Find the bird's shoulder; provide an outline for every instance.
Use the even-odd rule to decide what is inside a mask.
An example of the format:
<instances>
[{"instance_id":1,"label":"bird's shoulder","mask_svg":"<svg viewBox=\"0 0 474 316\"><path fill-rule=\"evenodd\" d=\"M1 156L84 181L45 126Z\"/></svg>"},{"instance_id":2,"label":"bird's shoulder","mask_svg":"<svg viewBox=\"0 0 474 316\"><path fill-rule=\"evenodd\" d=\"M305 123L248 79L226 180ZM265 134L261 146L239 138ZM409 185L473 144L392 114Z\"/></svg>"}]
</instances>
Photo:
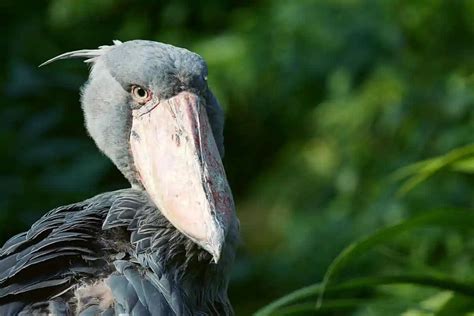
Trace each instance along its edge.
<instances>
[{"instance_id":1,"label":"bird's shoulder","mask_svg":"<svg viewBox=\"0 0 474 316\"><path fill-rule=\"evenodd\" d=\"M0 250L0 316L45 314L64 315L76 314L83 315L103 315L126 313L137 315L228 315L233 313L224 290L226 282L221 276L222 265L210 265L211 256L174 228L151 202L143 190L126 189L102 194L87 200L53 209L32 225L29 231L17 235L8 240Z\"/></svg>"},{"instance_id":2,"label":"bird's shoulder","mask_svg":"<svg viewBox=\"0 0 474 316\"><path fill-rule=\"evenodd\" d=\"M111 257L121 252L128 244L129 236L123 228L125 218L132 221L136 214L132 214L146 199L138 190L127 189L100 194L84 201L59 207L48 212L32 225L29 230L14 236L7 241L0 250L0 315L13 315L31 302L41 302L55 296L62 295L78 285L78 280L92 282L100 276L108 275L114 268L110 262L116 259ZM106 219L110 226L106 229L102 229Z\"/></svg>"}]
</instances>

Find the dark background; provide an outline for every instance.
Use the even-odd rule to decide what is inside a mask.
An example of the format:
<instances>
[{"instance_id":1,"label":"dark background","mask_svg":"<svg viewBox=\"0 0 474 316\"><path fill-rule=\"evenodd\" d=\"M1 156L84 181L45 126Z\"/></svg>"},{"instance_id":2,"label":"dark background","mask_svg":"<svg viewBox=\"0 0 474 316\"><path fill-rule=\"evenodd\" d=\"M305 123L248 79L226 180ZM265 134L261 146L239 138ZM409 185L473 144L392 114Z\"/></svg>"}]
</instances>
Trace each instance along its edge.
<instances>
[{"instance_id":1,"label":"dark background","mask_svg":"<svg viewBox=\"0 0 474 316\"><path fill-rule=\"evenodd\" d=\"M330 262L350 242L375 230L429 210L446 207L473 208L474 160L466 160L469 167L457 172L445 167L417 186L395 180L392 176L399 168L423 159L444 154L473 142L474 122L474 1L419 1L306 0L296 1L153 1L107 0L99 1L55 0L51 1L1 1L0 142L0 242L27 228L46 211L57 206L81 200L99 193L128 186L121 175L95 147L86 134L79 102L79 88L88 76L87 66L79 61L63 61L38 69L40 63L62 52L111 44L113 40L150 39L188 48L202 55L208 61L210 85L226 111L226 168L235 196L241 223L243 240L231 283L230 294L238 315L247 315L281 295L297 288L320 281ZM399 269L415 272L428 269L472 282L474 239L472 232L452 230L425 229L396 240L350 264L344 276L375 275ZM392 285L383 293L393 298L391 305L370 305L371 313L388 315L427 308L421 302L440 293L431 290ZM368 315L369 303L346 312L355 315Z\"/></svg>"}]
</instances>

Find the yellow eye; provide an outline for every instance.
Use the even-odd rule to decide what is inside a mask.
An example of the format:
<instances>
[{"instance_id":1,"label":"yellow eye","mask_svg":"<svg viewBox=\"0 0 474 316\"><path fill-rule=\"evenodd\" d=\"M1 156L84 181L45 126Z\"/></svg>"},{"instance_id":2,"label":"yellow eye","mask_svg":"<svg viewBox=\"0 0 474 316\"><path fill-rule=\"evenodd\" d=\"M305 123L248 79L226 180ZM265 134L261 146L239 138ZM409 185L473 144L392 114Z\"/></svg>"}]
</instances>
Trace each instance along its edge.
<instances>
[{"instance_id":1,"label":"yellow eye","mask_svg":"<svg viewBox=\"0 0 474 316\"><path fill-rule=\"evenodd\" d=\"M151 98L151 92L148 90L142 87L137 85L133 85L131 88L131 94L135 101L139 103L140 104L144 104L150 100Z\"/></svg>"}]
</instances>

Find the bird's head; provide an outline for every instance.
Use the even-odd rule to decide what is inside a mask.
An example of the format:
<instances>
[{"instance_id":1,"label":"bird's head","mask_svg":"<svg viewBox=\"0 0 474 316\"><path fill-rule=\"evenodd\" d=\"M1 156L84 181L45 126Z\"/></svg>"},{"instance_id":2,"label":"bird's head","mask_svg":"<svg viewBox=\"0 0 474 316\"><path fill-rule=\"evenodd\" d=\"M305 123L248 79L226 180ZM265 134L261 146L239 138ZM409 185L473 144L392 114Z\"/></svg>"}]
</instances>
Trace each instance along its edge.
<instances>
[{"instance_id":1,"label":"bird's head","mask_svg":"<svg viewBox=\"0 0 474 316\"><path fill-rule=\"evenodd\" d=\"M207 84L207 67L205 61L198 55L185 49L151 41L135 40L122 43L116 40L112 46L68 52L47 61L43 65L59 59L74 58L85 58L92 66L89 79L83 88L81 98L87 130L98 146L117 166L133 186L144 189L159 209L174 226L211 254L217 263L228 231L235 218L235 207L221 159L224 153L223 138L223 112Z\"/></svg>"}]
</instances>

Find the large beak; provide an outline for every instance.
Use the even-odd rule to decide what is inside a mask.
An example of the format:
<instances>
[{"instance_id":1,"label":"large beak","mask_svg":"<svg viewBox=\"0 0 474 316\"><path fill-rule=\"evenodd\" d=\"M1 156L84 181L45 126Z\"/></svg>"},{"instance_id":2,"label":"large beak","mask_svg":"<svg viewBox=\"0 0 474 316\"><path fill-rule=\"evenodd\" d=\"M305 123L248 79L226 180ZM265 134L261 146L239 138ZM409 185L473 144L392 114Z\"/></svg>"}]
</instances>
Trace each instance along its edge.
<instances>
[{"instance_id":1,"label":"large beak","mask_svg":"<svg viewBox=\"0 0 474 316\"><path fill-rule=\"evenodd\" d=\"M209 252L217 264L225 238L228 226L234 214L234 204L221 159L214 139L204 104L201 103L199 97L189 92L181 92L180 94L149 108L144 107L133 111L133 119L130 143L135 166L142 184L158 208L175 227Z\"/></svg>"}]
</instances>

